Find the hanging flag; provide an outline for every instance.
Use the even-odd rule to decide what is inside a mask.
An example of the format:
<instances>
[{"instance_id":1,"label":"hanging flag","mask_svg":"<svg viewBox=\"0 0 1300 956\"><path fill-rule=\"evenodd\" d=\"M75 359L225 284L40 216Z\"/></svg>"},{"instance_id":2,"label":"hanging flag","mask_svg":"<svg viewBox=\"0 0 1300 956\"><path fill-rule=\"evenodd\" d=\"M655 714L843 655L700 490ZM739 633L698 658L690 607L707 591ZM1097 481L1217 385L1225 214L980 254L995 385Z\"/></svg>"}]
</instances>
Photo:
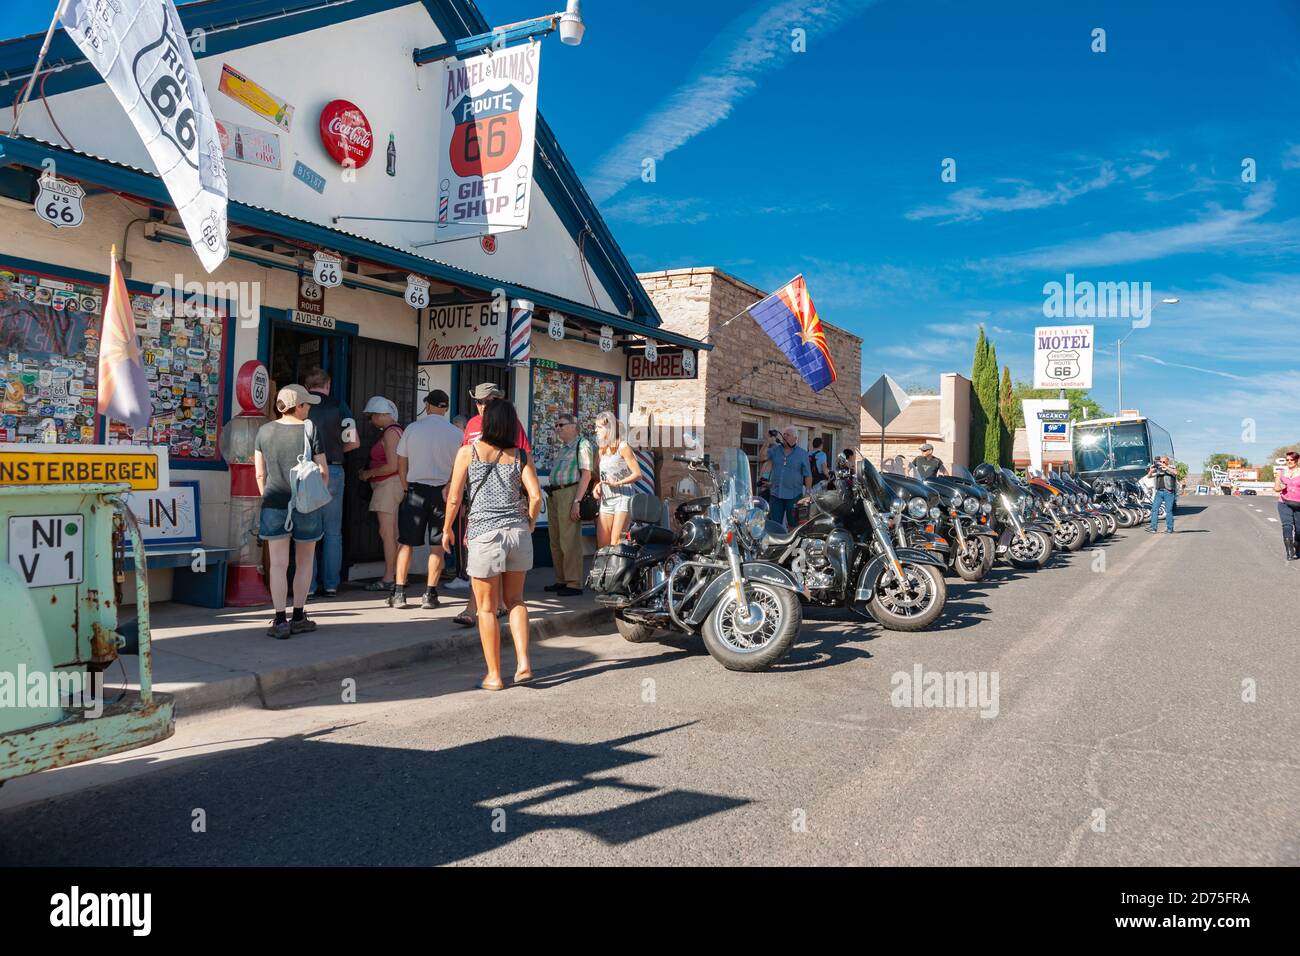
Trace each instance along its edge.
<instances>
[{"instance_id":1,"label":"hanging flag","mask_svg":"<svg viewBox=\"0 0 1300 956\"><path fill-rule=\"evenodd\" d=\"M213 272L228 256L227 200L228 190L224 158L217 128L183 27L172 0L66 0L61 15L65 30L105 81L127 113L155 165L182 220L194 248L207 272Z\"/></svg>"},{"instance_id":2,"label":"hanging flag","mask_svg":"<svg viewBox=\"0 0 1300 956\"><path fill-rule=\"evenodd\" d=\"M152 413L152 402L144 372L139 343L127 288L114 246L110 254L110 278L108 292L104 307L98 361L97 390L97 413L113 420L125 423L133 429L148 426Z\"/></svg>"},{"instance_id":3,"label":"hanging flag","mask_svg":"<svg viewBox=\"0 0 1300 956\"><path fill-rule=\"evenodd\" d=\"M807 290L804 277L800 275L746 311L773 340L815 392L836 381L836 375L821 322Z\"/></svg>"}]
</instances>

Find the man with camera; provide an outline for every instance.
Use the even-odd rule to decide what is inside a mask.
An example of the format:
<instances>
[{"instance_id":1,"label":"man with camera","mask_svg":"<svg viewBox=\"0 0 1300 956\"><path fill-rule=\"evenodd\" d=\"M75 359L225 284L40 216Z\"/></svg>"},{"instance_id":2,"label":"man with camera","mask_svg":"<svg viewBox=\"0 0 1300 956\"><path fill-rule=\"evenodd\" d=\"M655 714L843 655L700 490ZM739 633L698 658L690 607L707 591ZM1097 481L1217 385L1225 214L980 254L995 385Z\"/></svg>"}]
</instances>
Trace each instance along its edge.
<instances>
[{"instance_id":1,"label":"man with camera","mask_svg":"<svg viewBox=\"0 0 1300 956\"><path fill-rule=\"evenodd\" d=\"M1148 529L1149 533L1158 533L1158 522L1162 504L1165 510L1166 533L1174 534L1174 514L1178 489L1178 478L1176 470L1171 466L1168 456L1159 456L1149 469L1146 476L1152 481L1154 488L1154 496L1151 509L1151 521Z\"/></svg>"},{"instance_id":2,"label":"man with camera","mask_svg":"<svg viewBox=\"0 0 1300 956\"><path fill-rule=\"evenodd\" d=\"M798 433L791 425L780 434L779 439L768 446L766 459L760 468L760 479L766 479L769 484L770 517L773 521L786 525L793 521L796 502L810 491L812 484L812 475L808 452L798 444Z\"/></svg>"}]
</instances>

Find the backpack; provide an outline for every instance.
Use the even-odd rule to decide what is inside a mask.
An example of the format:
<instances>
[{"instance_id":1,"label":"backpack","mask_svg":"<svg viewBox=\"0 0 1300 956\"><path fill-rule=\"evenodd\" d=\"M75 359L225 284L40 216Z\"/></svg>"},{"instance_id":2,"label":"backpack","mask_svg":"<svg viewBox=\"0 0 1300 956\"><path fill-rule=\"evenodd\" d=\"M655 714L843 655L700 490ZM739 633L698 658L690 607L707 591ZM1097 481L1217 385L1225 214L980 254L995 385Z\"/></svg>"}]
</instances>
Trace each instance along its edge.
<instances>
[{"instance_id":1,"label":"backpack","mask_svg":"<svg viewBox=\"0 0 1300 956\"><path fill-rule=\"evenodd\" d=\"M297 464L290 470L291 498L285 524L285 531L292 531L292 517L295 512L306 514L319 510L333 499L326 485L325 477L313 459L310 442L313 426L312 421L308 420L303 422L304 443L303 453L298 457Z\"/></svg>"}]
</instances>

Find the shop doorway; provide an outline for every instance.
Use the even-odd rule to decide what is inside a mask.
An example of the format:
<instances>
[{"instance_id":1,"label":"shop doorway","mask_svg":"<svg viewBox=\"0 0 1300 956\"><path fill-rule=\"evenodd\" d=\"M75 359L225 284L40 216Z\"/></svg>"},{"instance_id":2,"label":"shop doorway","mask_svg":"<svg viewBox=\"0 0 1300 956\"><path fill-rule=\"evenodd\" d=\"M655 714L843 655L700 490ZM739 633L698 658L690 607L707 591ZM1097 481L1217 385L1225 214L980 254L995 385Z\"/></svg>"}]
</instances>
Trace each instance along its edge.
<instances>
[{"instance_id":1,"label":"shop doorway","mask_svg":"<svg viewBox=\"0 0 1300 956\"><path fill-rule=\"evenodd\" d=\"M514 376L511 368L504 364L476 362L457 365L453 372L453 385L455 394L452 398L451 415L463 414L469 419L478 412L469 396L471 389L484 382L490 382L498 386L510 401L515 402L514 387ZM520 409L516 406L521 419L525 418L526 410Z\"/></svg>"},{"instance_id":2,"label":"shop doorway","mask_svg":"<svg viewBox=\"0 0 1300 956\"><path fill-rule=\"evenodd\" d=\"M277 389L289 384L300 383L307 372L316 367L322 368L330 374L332 381L332 395L348 395L350 342L351 336L340 334L329 334L284 323L276 323L272 330L269 369L273 383Z\"/></svg>"}]
</instances>

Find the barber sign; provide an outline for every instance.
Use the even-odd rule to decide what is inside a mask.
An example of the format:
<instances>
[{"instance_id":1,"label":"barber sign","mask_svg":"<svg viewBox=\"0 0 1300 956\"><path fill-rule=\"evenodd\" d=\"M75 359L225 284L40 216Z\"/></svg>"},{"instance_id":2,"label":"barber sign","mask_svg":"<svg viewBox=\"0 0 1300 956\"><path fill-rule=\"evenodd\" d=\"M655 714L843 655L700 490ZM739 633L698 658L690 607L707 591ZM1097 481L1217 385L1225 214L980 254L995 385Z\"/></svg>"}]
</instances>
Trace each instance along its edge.
<instances>
[{"instance_id":1,"label":"barber sign","mask_svg":"<svg viewBox=\"0 0 1300 956\"><path fill-rule=\"evenodd\" d=\"M1034 334L1034 388L1091 389L1093 382L1094 326L1081 326L1036 327Z\"/></svg>"},{"instance_id":2,"label":"barber sign","mask_svg":"<svg viewBox=\"0 0 1300 956\"><path fill-rule=\"evenodd\" d=\"M39 180L38 192L34 204L35 211L44 221L57 228L74 228L80 226L84 220L83 200L86 192L78 183L61 180L51 175L42 175Z\"/></svg>"}]
</instances>

